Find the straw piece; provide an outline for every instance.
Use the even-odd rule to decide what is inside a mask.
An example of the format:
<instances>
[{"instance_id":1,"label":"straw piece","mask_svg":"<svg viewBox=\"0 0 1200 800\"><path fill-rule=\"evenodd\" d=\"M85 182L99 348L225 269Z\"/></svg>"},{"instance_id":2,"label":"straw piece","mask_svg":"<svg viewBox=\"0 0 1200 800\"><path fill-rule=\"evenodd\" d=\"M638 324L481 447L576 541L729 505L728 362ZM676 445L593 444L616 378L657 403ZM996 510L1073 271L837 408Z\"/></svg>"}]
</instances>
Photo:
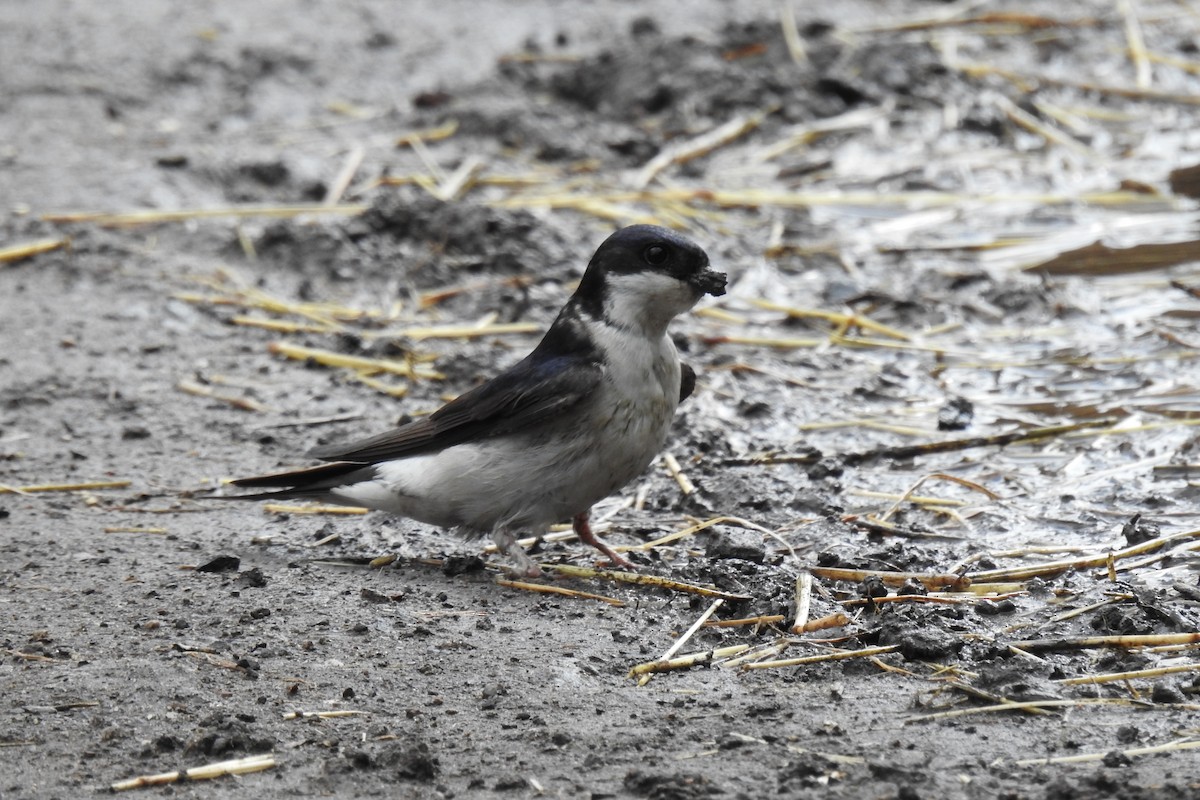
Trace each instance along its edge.
<instances>
[{"instance_id":1,"label":"straw piece","mask_svg":"<svg viewBox=\"0 0 1200 800\"><path fill-rule=\"evenodd\" d=\"M799 66L803 67L807 65L808 59L802 38L800 34L791 0L783 0L780 4L780 20L783 36L790 56L793 62Z\"/></svg>"},{"instance_id":2,"label":"straw piece","mask_svg":"<svg viewBox=\"0 0 1200 800\"><path fill-rule=\"evenodd\" d=\"M814 619L809 619L801 625L794 625L791 632L797 634L805 633L845 626L852 622L851 618L842 612L834 612L834 613Z\"/></svg>"},{"instance_id":3,"label":"straw piece","mask_svg":"<svg viewBox=\"0 0 1200 800\"><path fill-rule=\"evenodd\" d=\"M843 600L841 604L847 607L858 607L863 606L872 607L887 603L923 603L953 605L968 604L976 604L980 598L972 594L966 597L953 597L936 594L925 595L921 594L910 594L908 595L891 595L878 597ZM999 596L987 596L981 599L994 600L1003 598Z\"/></svg>"},{"instance_id":4,"label":"straw piece","mask_svg":"<svg viewBox=\"0 0 1200 800\"><path fill-rule=\"evenodd\" d=\"M369 374L385 373L414 378L442 380L445 376L441 373L417 363L408 363L387 359L378 359L347 355L331 351L301 346L283 342L273 342L268 347L269 352L295 360L310 361L326 366L345 368Z\"/></svg>"},{"instance_id":5,"label":"straw piece","mask_svg":"<svg viewBox=\"0 0 1200 800\"><path fill-rule=\"evenodd\" d=\"M633 185L639 190L645 189L663 170L670 166L683 163L705 155L737 139L758 127L766 117L775 111L775 106L762 111L737 117L706 133L665 149L648 162L639 172L633 180Z\"/></svg>"},{"instance_id":6,"label":"straw piece","mask_svg":"<svg viewBox=\"0 0 1200 800\"><path fill-rule=\"evenodd\" d=\"M1045 716L1053 714L1047 709L1021 705L1020 701L1016 701L998 694L984 690L956 679L951 679L944 684L976 698L981 699L993 704L1013 706L1015 710L1020 710L1034 716Z\"/></svg>"},{"instance_id":7,"label":"straw piece","mask_svg":"<svg viewBox=\"0 0 1200 800\"><path fill-rule=\"evenodd\" d=\"M1183 105L1200 105L1200 95L1172 93L1147 89L1119 87L1051 77L998 68L988 64L960 62L949 62L949 66L959 70L970 76L993 75L1004 78L1030 91L1038 85L1055 86L1149 102L1171 103Z\"/></svg>"},{"instance_id":8,"label":"straw piece","mask_svg":"<svg viewBox=\"0 0 1200 800\"><path fill-rule=\"evenodd\" d=\"M716 599L710 605L685 633L683 633L663 655L658 662L666 662L673 658L688 640L703 626L716 610L724 604L724 599ZM652 679L652 674L647 673L640 676L638 680L638 686L644 686Z\"/></svg>"},{"instance_id":9,"label":"straw piece","mask_svg":"<svg viewBox=\"0 0 1200 800\"><path fill-rule=\"evenodd\" d=\"M625 607L627 603L615 598L556 586L518 581L501 578L496 578L495 582L501 586L537 593L550 594L575 598L597 600L618 607Z\"/></svg>"},{"instance_id":10,"label":"straw piece","mask_svg":"<svg viewBox=\"0 0 1200 800\"><path fill-rule=\"evenodd\" d=\"M370 510L362 507L315 504L316 505L304 505L268 503L262 506L262 510L266 513L274 513L298 515L366 515Z\"/></svg>"},{"instance_id":11,"label":"straw piece","mask_svg":"<svg viewBox=\"0 0 1200 800\"><path fill-rule=\"evenodd\" d=\"M804 631L809 619L813 578L811 572L803 571L797 577L795 589L795 606L796 610L795 619L791 628L791 633L798 633Z\"/></svg>"},{"instance_id":12,"label":"straw piece","mask_svg":"<svg viewBox=\"0 0 1200 800\"><path fill-rule=\"evenodd\" d=\"M1022 760L1014 762L1014 766L1036 766L1104 761L1110 753L1095 753ZM1160 754L1183 750L1200 749L1200 740L1188 739L1179 741L1161 745L1127 749L1119 751L1125 756L1131 758L1145 755Z\"/></svg>"},{"instance_id":13,"label":"straw piece","mask_svg":"<svg viewBox=\"0 0 1200 800\"><path fill-rule=\"evenodd\" d=\"M230 320L232 324L244 327L254 327L278 333L329 333L338 331L338 327L317 323L299 323L283 320L266 319L239 315Z\"/></svg>"},{"instance_id":14,"label":"straw piece","mask_svg":"<svg viewBox=\"0 0 1200 800\"><path fill-rule=\"evenodd\" d=\"M880 578L886 585L899 586L911 580L919 581L928 588L938 590L948 587L956 591L962 591L971 585L971 579L963 575L858 569L849 569L825 567L813 567L809 570L813 576L831 580L839 580L860 582L868 578Z\"/></svg>"},{"instance_id":15,"label":"straw piece","mask_svg":"<svg viewBox=\"0 0 1200 800\"><path fill-rule=\"evenodd\" d=\"M909 495L878 491L859 489L848 489L845 494L858 497L895 501L903 499L907 502L920 506L944 508L942 507L964 507L968 505L967 501L919 495Z\"/></svg>"},{"instance_id":16,"label":"straw piece","mask_svg":"<svg viewBox=\"0 0 1200 800\"><path fill-rule=\"evenodd\" d=\"M873 332L902 341L911 341L912 337L906 333L882 324L858 314L850 314L817 309L804 309L791 307L763 299L751 298L747 302L759 308L781 312L792 318L799 319L813 318L825 320L847 328L854 328Z\"/></svg>"},{"instance_id":17,"label":"straw piece","mask_svg":"<svg viewBox=\"0 0 1200 800\"><path fill-rule=\"evenodd\" d=\"M726 627L738 627L752 625L759 626L768 625L784 621L786 616L780 614L778 615L762 615L754 617L711 621L705 623L705 627L723 628Z\"/></svg>"},{"instance_id":18,"label":"straw piece","mask_svg":"<svg viewBox=\"0 0 1200 800\"><path fill-rule=\"evenodd\" d=\"M692 525L684 529L652 541L637 545L617 548L625 552L632 551L647 552L657 547L673 543L719 524L730 524L749 529L767 532L764 528L741 518L726 516L719 516Z\"/></svg>"},{"instance_id":19,"label":"straw piece","mask_svg":"<svg viewBox=\"0 0 1200 800\"><path fill-rule=\"evenodd\" d=\"M1200 479L1200 463L1187 463L1185 464L1179 464L1157 465L1152 468L1152 474L1155 480L1183 479L1188 480L1193 480Z\"/></svg>"},{"instance_id":20,"label":"straw piece","mask_svg":"<svg viewBox=\"0 0 1200 800\"><path fill-rule=\"evenodd\" d=\"M894 460L988 446L1006 446L1011 444L1024 443L1059 437L1067 433L1088 429L1110 427L1116 422L1112 418L1075 423L1068 425L1050 426L987 436L892 447L884 447L859 453L848 454L841 459L850 466L882 458Z\"/></svg>"},{"instance_id":21,"label":"straw piece","mask_svg":"<svg viewBox=\"0 0 1200 800\"><path fill-rule=\"evenodd\" d=\"M717 598L710 605L685 633L663 654L662 659L669 659L678 653L682 647L724 603L723 599Z\"/></svg>"},{"instance_id":22,"label":"straw piece","mask_svg":"<svg viewBox=\"0 0 1200 800\"><path fill-rule=\"evenodd\" d=\"M964 708L910 717L904 720L905 724L966 716L978 714L1013 711L1027 711L1034 709L1067 708L1094 705L1131 705L1130 701L1122 699L1102 698L1090 698L1092 699L1038 700L1017 702L1009 701L993 705Z\"/></svg>"},{"instance_id":23,"label":"straw piece","mask_svg":"<svg viewBox=\"0 0 1200 800\"><path fill-rule=\"evenodd\" d=\"M394 141L397 148L409 146L416 140L425 141L438 141L448 138L456 133L459 126L457 120L450 120L435 128L413 131L399 137Z\"/></svg>"},{"instance_id":24,"label":"straw piece","mask_svg":"<svg viewBox=\"0 0 1200 800\"><path fill-rule=\"evenodd\" d=\"M83 491L128 488L132 482L128 480L116 480L112 481L100 481L60 484L45 484L18 486L12 486L0 484L0 494L10 493L17 494L24 494L56 492Z\"/></svg>"},{"instance_id":25,"label":"straw piece","mask_svg":"<svg viewBox=\"0 0 1200 800\"><path fill-rule=\"evenodd\" d=\"M587 195L568 194L520 195L492 201L488 205L511 208L564 208L592 212L592 207L599 205L608 207L622 203L647 203L657 207L670 202L727 208L801 208L824 207L875 208L899 207L916 209L942 207L975 207L1002 204L1026 204L1050 206L1068 204L1127 207L1162 205L1162 198L1131 191L1087 192L1078 194L1023 192L972 195L952 192L920 191L886 193L874 192L813 191L805 192L759 189L690 189L672 188L635 191L592 192ZM643 216L623 207L615 217L628 219ZM1179 102L1200 105L1200 96L1180 96Z\"/></svg>"},{"instance_id":26,"label":"straw piece","mask_svg":"<svg viewBox=\"0 0 1200 800\"><path fill-rule=\"evenodd\" d=\"M708 345L727 344L786 349L815 348L826 345L829 340L816 338L778 337L769 337L734 335L714 336L702 337L702 341Z\"/></svg>"},{"instance_id":27,"label":"straw piece","mask_svg":"<svg viewBox=\"0 0 1200 800\"><path fill-rule=\"evenodd\" d=\"M68 238L48 238L0 248L0 264L15 263L42 254L56 250L68 245L70 241Z\"/></svg>"},{"instance_id":28,"label":"straw piece","mask_svg":"<svg viewBox=\"0 0 1200 800\"><path fill-rule=\"evenodd\" d=\"M761 661L778 656L793 643L786 639L780 639L774 642L763 645L757 645L740 654L734 654L730 657L723 659L719 664L722 668L731 669L749 662Z\"/></svg>"},{"instance_id":29,"label":"straw piece","mask_svg":"<svg viewBox=\"0 0 1200 800\"><path fill-rule=\"evenodd\" d=\"M852 110L833 117L816 120L789 128L787 137L755 154L756 159L761 162L772 160L794 149L808 144L824 134L867 127L888 116L895 106L890 100L879 106ZM799 246L774 243L765 248L764 254L771 257L780 255L797 247L796 254L803 255L812 253L813 245Z\"/></svg>"},{"instance_id":30,"label":"straw piece","mask_svg":"<svg viewBox=\"0 0 1200 800\"><path fill-rule=\"evenodd\" d=\"M656 576L613 570L605 570L561 564L543 564L541 568L552 570L571 577L600 579L658 588L733 601L743 601L752 599L748 596L725 592L714 587L708 587L690 584Z\"/></svg>"},{"instance_id":31,"label":"straw piece","mask_svg":"<svg viewBox=\"0 0 1200 800\"><path fill-rule=\"evenodd\" d=\"M900 650L900 645L888 645L849 651L839 651L818 655L752 663L741 665L743 670L778 668L804 665L823 662L875 656Z\"/></svg>"},{"instance_id":32,"label":"straw piece","mask_svg":"<svg viewBox=\"0 0 1200 800\"><path fill-rule=\"evenodd\" d=\"M251 205L168 211L150 210L115 213L93 212L70 212L42 215L42 221L57 223L76 223L85 222L107 227L119 227L225 217L249 218L259 217L289 218L309 214L331 214L355 216L364 213L369 206L362 204L346 204L331 206L319 204L294 204L277 206Z\"/></svg>"},{"instance_id":33,"label":"straw piece","mask_svg":"<svg viewBox=\"0 0 1200 800\"><path fill-rule=\"evenodd\" d=\"M935 479L952 482L983 494L994 501L999 499L999 495L976 483L960 477L944 473L933 473L922 477L912 484L879 519L880 522L885 522L895 513L899 510L902 505L909 500L910 496L927 481Z\"/></svg>"},{"instance_id":34,"label":"straw piece","mask_svg":"<svg viewBox=\"0 0 1200 800\"><path fill-rule=\"evenodd\" d=\"M1134 0L1119 0L1118 5L1124 18L1126 35L1130 55L1135 67L1135 84L1140 89L1145 90L1150 87L1152 80L1152 69L1150 59L1145 45L1141 27Z\"/></svg>"},{"instance_id":35,"label":"straw piece","mask_svg":"<svg viewBox=\"0 0 1200 800\"><path fill-rule=\"evenodd\" d=\"M71 663L70 661L62 659L57 659L37 653L29 653L15 649L9 648L2 648L1 652L19 659L26 661L45 663Z\"/></svg>"},{"instance_id":36,"label":"straw piece","mask_svg":"<svg viewBox=\"0 0 1200 800\"><path fill-rule=\"evenodd\" d=\"M666 452L663 456L664 464L668 472L678 485L682 494L687 496L695 492L695 486L683 471L679 463L673 454Z\"/></svg>"},{"instance_id":37,"label":"straw piece","mask_svg":"<svg viewBox=\"0 0 1200 800\"><path fill-rule=\"evenodd\" d=\"M360 373L353 373L349 376L354 380L375 390L395 398L402 398L406 396L409 388L406 384L392 385L368 375Z\"/></svg>"},{"instance_id":38,"label":"straw piece","mask_svg":"<svg viewBox=\"0 0 1200 800\"><path fill-rule=\"evenodd\" d=\"M1176 532L1108 553L1044 563L1032 566L987 570L971 573L972 581L1022 581L1030 578L1056 574L1072 569L1082 569L1108 565L1110 557L1115 561L1146 554L1160 549L1170 544L1200 537L1200 529L1191 531Z\"/></svg>"},{"instance_id":39,"label":"straw piece","mask_svg":"<svg viewBox=\"0 0 1200 800\"><path fill-rule=\"evenodd\" d=\"M1060 679L1055 682L1065 685L1087 685L1114 682L1121 682L1139 679L1159 677L1166 675L1187 672L1200 671L1200 662L1122 672L1080 676L1072 678Z\"/></svg>"},{"instance_id":40,"label":"straw piece","mask_svg":"<svg viewBox=\"0 0 1200 800\"><path fill-rule=\"evenodd\" d=\"M1056 614L1049 619L1050 624L1053 625L1057 622L1063 622L1069 619L1074 619L1078 616L1091 613L1098 608L1103 608L1112 604L1134 599L1134 595L1122 595L1115 597L1106 597L1101 601L1087 604L1060 614Z\"/></svg>"},{"instance_id":41,"label":"straw piece","mask_svg":"<svg viewBox=\"0 0 1200 800\"><path fill-rule=\"evenodd\" d=\"M1065 147L1088 157L1100 157L1099 153L1065 132L1044 123L1036 117L1020 108L1002 95L996 95L994 101L1001 111L1014 122L1024 128L1041 136L1048 141Z\"/></svg>"},{"instance_id":42,"label":"straw piece","mask_svg":"<svg viewBox=\"0 0 1200 800\"><path fill-rule=\"evenodd\" d=\"M254 412L263 412L267 410L265 406L251 399L237 396L220 393L208 386L189 380L181 380L176 384L176 388L188 394L211 399L228 404L239 410Z\"/></svg>"},{"instance_id":43,"label":"straw piece","mask_svg":"<svg viewBox=\"0 0 1200 800\"><path fill-rule=\"evenodd\" d=\"M265 311L269 313L301 316L317 324L337 330L345 329L338 321L362 321L381 317L380 312L348 307L328 302L307 302L277 297L249 283L243 278L230 276L227 269L213 277L195 277L193 282L216 291L219 295L202 295L191 293L176 293L172 297L194 304L237 306Z\"/></svg>"},{"instance_id":44,"label":"straw piece","mask_svg":"<svg viewBox=\"0 0 1200 800\"><path fill-rule=\"evenodd\" d=\"M629 670L628 677L635 677L650 673L667 671L686 668L703 664L711 663L717 659L724 658L746 652L752 646L745 644L731 646L693 653L665 660L658 660L636 665Z\"/></svg>"},{"instance_id":45,"label":"straw piece","mask_svg":"<svg viewBox=\"0 0 1200 800\"><path fill-rule=\"evenodd\" d=\"M330 183L322 203L326 207L335 206L342 198L360 167L365 155L365 148L357 144L347 155L342 167L334 180Z\"/></svg>"},{"instance_id":46,"label":"straw piece","mask_svg":"<svg viewBox=\"0 0 1200 800\"><path fill-rule=\"evenodd\" d=\"M1200 633L1178 633L1169 634L1120 635L1031 640L1012 642L1012 646L1028 651L1050 651L1106 647L1121 648L1137 648L1141 647L1200 643Z\"/></svg>"},{"instance_id":47,"label":"straw piece","mask_svg":"<svg viewBox=\"0 0 1200 800\"><path fill-rule=\"evenodd\" d=\"M472 185L475 177L485 164L479 156L471 155L466 158L453 173L445 177L432 192L439 199L445 202L449 202L455 200Z\"/></svg>"},{"instance_id":48,"label":"straw piece","mask_svg":"<svg viewBox=\"0 0 1200 800\"><path fill-rule=\"evenodd\" d=\"M211 779L228 775L241 775L265 770L276 766L274 754L263 754L243 758L224 761L180 771L142 776L112 784L110 788L113 792L144 788L186 781Z\"/></svg>"},{"instance_id":49,"label":"straw piece","mask_svg":"<svg viewBox=\"0 0 1200 800\"><path fill-rule=\"evenodd\" d=\"M517 334L539 333L543 328L535 323L489 323L482 325L413 326L411 327L364 332L364 338L403 338L415 341L427 339L464 339Z\"/></svg>"},{"instance_id":50,"label":"straw piece","mask_svg":"<svg viewBox=\"0 0 1200 800\"><path fill-rule=\"evenodd\" d=\"M985 13L970 17L954 17L912 21L898 24L865 28L862 33L913 32L955 27L965 27L983 25L1003 25L1034 30L1042 30L1059 27L1089 27L1097 24L1096 20L1087 19L1073 20L1061 20L1044 16L1018 12L1001 12Z\"/></svg>"},{"instance_id":51,"label":"straw piece","mask_svg":"<svg viewBox=\"0 0 1200 800\"><path fill-rule=\"evenodd\" d=\"M296 711L284 713L281 718L284 720L305 719L333 719L364 715L368 714L369 712L358 710L331 710L329 711Z\"/></svg>"}]
</instances>

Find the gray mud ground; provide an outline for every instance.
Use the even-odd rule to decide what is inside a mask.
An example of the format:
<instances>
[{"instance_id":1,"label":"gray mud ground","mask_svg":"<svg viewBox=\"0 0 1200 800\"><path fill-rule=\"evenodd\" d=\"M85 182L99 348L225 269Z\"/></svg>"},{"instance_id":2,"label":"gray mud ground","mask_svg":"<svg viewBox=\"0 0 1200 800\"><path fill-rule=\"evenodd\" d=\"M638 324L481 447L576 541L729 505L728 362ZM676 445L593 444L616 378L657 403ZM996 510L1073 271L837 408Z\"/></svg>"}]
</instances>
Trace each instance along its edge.
<instances>
[{"instance_id":1,"label":"gray mud ground","mask_svg":"<svg viewBox=\"0 0 1200 800\"><path fill-rule=\"evenodd\" d=\"M268 752L277 763L265 772L141 791L156 796L1071 798L1185 797L1200 793L1195 665L1197 483L1197 367L1200 276L1192 185L1171 170L1200 163L1200 17L1184 4L795 3L801 54L789 55L775 4L485 2L0 3L0 247L69 239L69 246L0 266L0 485L127 481L123 488L0 495L0 797L79 798L128 778ZM530 333L422 340L376 333L410 326L549 321L595 246L617 223L648 219L686 228L731 275L731 293L674 329L700 380L667 446L697 489L687 497L660 465L598 510L613 545L636 546L709 519L731 517L689 537L632 554L642 571L747 596L717 609L714 620L769 616L777 622L701 629L681 652L782 643L781 658L898 645L884 656L752 670L713 666L666 672L639 688L628 669L661 656L710 605L705 597L596 579L545 581L623 600L623 607L496 586L496 556L410 521L300 514L198 499L228 477L301 464L308 446L376 431L471 387L533 346ZM926 591L816 571L810 619L845 611L843 625L789 638L798 575L822 567L968 576L988 600L934 578L939 601L862 603L863 596ZM320 203L346 163L358 164L337 211L271 219L243 214L125 226L46 215ZM275 341L400 362L428 357L443 381L376 377L408 394L398 400L340 370L286 360L267 351ZM709 154L642 173L662 151L739 118L747 125ZM1064 426L1032 441L930 452L894 448ZM1080 647L1078 636L1161 635L1156 648ZM543 545L543 562L593 564L595 554L570 541ZM1138 19L1150 79L1139 89L1125 8ZM447 204L428 191L474 161L473 179ZM1089 686L1064 680L1156 667L1179 670ZM291 334L233 322L239 315L308 326ZM307 301L376 312L340 322ZM1147 552L1114 560L1110 576L1103 555L1148 538ZM860 313L883 330L798 312ZM1055 701L1029 711L983 711L998 702ZM288 712L356 711L356 715L285 720ZM1099 556L1065 571L1039 564ZM424 151L396 140L425 130ZM900 28L935 17L963 23Z\"/></svg>"}]
</instances>

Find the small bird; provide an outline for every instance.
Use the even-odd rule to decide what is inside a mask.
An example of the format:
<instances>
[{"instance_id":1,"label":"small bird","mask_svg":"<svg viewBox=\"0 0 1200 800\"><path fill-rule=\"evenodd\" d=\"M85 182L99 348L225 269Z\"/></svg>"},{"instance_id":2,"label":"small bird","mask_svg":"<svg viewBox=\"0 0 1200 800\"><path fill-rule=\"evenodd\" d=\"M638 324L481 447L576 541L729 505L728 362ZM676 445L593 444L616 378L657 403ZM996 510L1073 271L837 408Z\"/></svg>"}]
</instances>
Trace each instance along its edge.
<instances>
[{"instance_id":1,"label":"small bird","mask_svg":"<svg viewBox=\"0 0 1200 800\"><path fill-rule=\"evenodd\" d=\"M724 295L726 276L711 269L706 252L693 242L661 226L635 225L615 231L598 248L575 291L535 349L520 362L421 419L373 437L343 445L315 447L308 455L328 463L293 471L232 481L235 486L274 490L230 498L251 500L301 497L380 510L476 537L488 534L525 575L536 576L541 571L517 542L517 532L543 535L552 524L570 519L580 540L597 548L615 565L630 568L631 564L596 536L589 526L589 508L641 474L663 447L677 405L693 391L696 373L681 362L666 329L674 317L692 308L705 295Z\"/></svg>"}]
</instances>

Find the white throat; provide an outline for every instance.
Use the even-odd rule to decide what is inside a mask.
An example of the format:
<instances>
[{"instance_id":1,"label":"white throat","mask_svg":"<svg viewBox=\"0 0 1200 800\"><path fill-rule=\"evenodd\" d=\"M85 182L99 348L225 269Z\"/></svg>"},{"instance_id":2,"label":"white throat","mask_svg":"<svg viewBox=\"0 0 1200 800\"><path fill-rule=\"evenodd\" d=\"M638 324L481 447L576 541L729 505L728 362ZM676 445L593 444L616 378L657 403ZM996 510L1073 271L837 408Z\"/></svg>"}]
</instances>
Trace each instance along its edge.
<instances>
[{"instance_id":1,"label":"white throat","mask_svg":"<svg viewBox=\"0 0 1200 800\"><path fill-rule=\"evenodd\" d=\"M697 300L696 292L684 281L659 273L640 272L631 274L606 275L606 295L603 306L605 321L613 325L640 332L652 337L662 336L673 318L694 306Z\"/></svg>"}]
</instances>

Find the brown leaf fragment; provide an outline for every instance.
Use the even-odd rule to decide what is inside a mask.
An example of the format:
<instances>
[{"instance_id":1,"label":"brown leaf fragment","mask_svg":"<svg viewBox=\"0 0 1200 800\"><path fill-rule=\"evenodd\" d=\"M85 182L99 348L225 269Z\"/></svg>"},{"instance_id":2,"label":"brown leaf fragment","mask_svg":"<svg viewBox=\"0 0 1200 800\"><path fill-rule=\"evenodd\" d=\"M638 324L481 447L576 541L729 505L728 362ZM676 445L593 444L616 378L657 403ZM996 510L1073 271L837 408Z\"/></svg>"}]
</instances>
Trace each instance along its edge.
<instances>
[{"instance_id":1,"label":"brown leaf fragment","mask_svg":"<svg viewBox=\"0 0 1200 800\"><path fill-rule=\"evenodd\" d=\"M1200 164L1173 169L1169 174L1168 181L1172 193L1193 198L1200 198Z\"/></svg>"},{"instance_id":2,"label":"brown leaf fragment","mask_svg":"<svg viewBox=\"0 0 1200 800\"><path fill-rule=\"evenodd\" d=\"M1112 248L1098 241L1074 250L1064 252L1044 262L1024 268L1028 272L1037 272L1053 275L1089 275L1096 276L1129 274L1163 269L1192 261L1200 261L1200 239L1180 242L1164 243L1146 243L1127 248Z\"/></svg>"}]
</instances>

